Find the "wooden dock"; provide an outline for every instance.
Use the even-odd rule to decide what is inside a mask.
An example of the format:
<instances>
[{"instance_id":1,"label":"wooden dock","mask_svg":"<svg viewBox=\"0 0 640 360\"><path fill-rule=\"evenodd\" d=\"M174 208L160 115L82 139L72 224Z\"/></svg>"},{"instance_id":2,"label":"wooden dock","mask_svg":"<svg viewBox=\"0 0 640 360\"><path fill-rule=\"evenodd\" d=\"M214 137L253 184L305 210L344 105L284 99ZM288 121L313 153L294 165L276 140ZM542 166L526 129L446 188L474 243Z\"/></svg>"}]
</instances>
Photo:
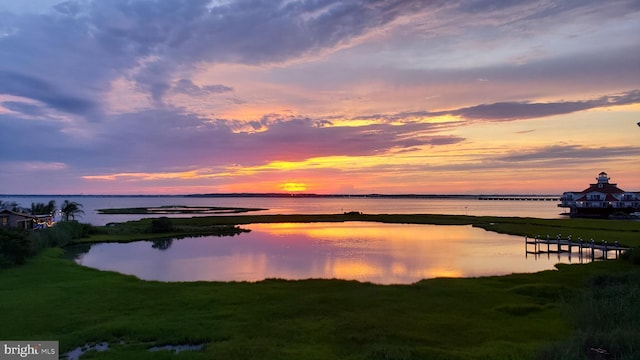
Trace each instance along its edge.
<instances>
[{"instance_id":1,"label":"wooden dock","mask_svg":"<svg viewBox=\"0 0 640 360\"><path fill-rule=\"evenodd\" d=\"M534 238L525 237L525 246L526 254L535 254L535 255L555 253L559 255L563 253L567 253L570 259L573 254L581 258L589 258L592 260L600 260L617 259L621 254L630 248L620 246L616 240L612 245L603 240L598 244L592 239L585 241L579 238L576 242L571 236L563 240L559 234L554 240L548 234L546 238L541 238L539 235ZM533 250L530 250L531 246L533 246Z\"/></svg>"}]
</instances>

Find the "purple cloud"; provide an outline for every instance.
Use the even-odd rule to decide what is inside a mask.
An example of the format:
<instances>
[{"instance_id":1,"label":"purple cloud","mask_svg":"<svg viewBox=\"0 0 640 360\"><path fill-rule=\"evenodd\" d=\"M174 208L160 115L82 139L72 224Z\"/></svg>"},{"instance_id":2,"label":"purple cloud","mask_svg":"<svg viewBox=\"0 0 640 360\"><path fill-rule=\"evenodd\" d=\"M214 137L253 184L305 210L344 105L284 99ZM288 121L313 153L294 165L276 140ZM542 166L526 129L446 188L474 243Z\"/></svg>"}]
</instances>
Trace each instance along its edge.
<instances>
[{"instance_id":1,"label":"purple cloud","mask_svg":"<svg viewBox=\"0 0 640 360\"><path fill-rule=\"evenodd\" d=\"M519 163L520 162L545 161L561 161L565 162L569 159L571 162L578 161L595 161L601 159L621 158L632 157L640 158L640 147L626 146L596 147L590 147L578 145L556 145L522 152L516 152L507 156L498 157L499 161Z\"/></svg>"},{"instance_id":2,"label":"purple cloud","mask_svg":"<svg viewBox=\"0 0 640 360\"><path fill-rule=\"evenodd\" d=\"M571 113L591 109L614 106L620 106L640 103L640 89L636 89L620 94L603 96L595 99L576 101L567 101L540 103L529 102L525 101L515 102L502 102L487 104L482 104L470 107L433 112L427 111L423 111L400 113L392 115L374 115L361 117L367 119L380 119L388 121L394 121L419 117L433 117L447 115L452 115L459 116L464 120L510 121L514 120L523 119L540 118Z\"/></svg>"},{"instance_id":3,"label":"purple cloud","mask_svg":"<svg viewBox=\"0 0 640 360\"><path fill-rule=\"evenodd\" d=\"M232 92L233 88L223 85L219 84L215 85L209 85L199 86L195 84L190 80L186 79L179 79L175 84L172 89L176 92L181 93L192 96L200 96L210 94L219 94L223 93Z\"/></svg>"},{"instance_id":4,"label":"purple cloud","mask_svg":"<svg viewBox=\"0 0 640 360\"><path fill-rule=\"evenodd\" d=\"M70 94L66 94L51 83L39 78L7 71L0 70L0 94L4 93L38 100L54 109L74 114L87 115L96 110L100 105L91 99Z\"/></svg>"},{"instance_id":5,"label":"purple cloud","mask_svg":"<svg viewBox=\"0 0 640 360\"><path fill-rule=\"evenodd\" d=\"M159 168L182 168L227 165L233 163L248 165L257 165L275 161L300 161L315 157L332 156L361 156L383 154L394 149L402 151L421 146L438 146L454 144L465 140L461 137L436 133L430 124L385 125L381 124L358 127L317 127L317 121L308 118L272 117L268 122L268 129L258 132L234 132L231 124L224 120L210 121L196 116L163 110L121 115L110 119L108 123L93 123L91 131L95 133L91 141L78 141L68 135L62 123L36 121L28 136L23 136L20 122L10 118L0 116L0 127L4 130L0 136L0 141L18 154L13 158L23 161L54 161L85 169L89 172L118 168L128 171L153 171ZM31 151L35 141L38 145L38 152Z\"/></svg>"},{"instance_id":6,"label":"purple cloud","mask_svg":"<svg viewBox=\"0 0 640 360\"><path fill-rule=\"evenodd\" d=\"M640 90L634 90L618 95L605 96L592 100L540 103L518 102L505 102L489 104L484 104L447 112L452 115L457 115L467 119L509 120L547 117L602 107L627 105L640 103Z\"/></svg>"}]
</instances>

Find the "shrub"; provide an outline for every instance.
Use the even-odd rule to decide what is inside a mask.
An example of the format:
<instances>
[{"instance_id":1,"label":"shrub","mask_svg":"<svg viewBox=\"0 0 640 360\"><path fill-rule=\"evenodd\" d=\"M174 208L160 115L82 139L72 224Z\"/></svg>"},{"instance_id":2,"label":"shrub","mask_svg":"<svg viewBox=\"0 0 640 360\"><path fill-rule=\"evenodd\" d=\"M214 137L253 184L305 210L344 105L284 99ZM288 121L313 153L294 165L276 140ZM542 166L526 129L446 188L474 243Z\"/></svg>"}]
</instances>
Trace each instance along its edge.
<instances>
[{"instance_id":1,"label":"shrub","mask_svg":"<svg viewBox=\"0 0 640 360\"><path fill-rule=\"evenodd\" d=\"M15 229L0 229L0 268L4 268L24 264L26 260L31 254L31 242L24 231Z\"/></svg>"},{"instance_id":2,"label":"shrub","mask_svg":"<svg viewBox=\"0 0 640 360\"><path fill-rule=\"evenodd\" d=\"M74 240L87 237L97 232L96 228L89 224L85 224L74 221L63 221L50 228L46 228L32 233L30 237L31 237L34 252L35 252L48 247L63 247L70 244Z\"/></svg>"},{"instance_id":3,"label":"shrub","mask_svg":"<svg viewBox=\"0 0 640 360\"><path fill-rule=\"evenodd\" d=\"M541 350L538 355L539 359L560 359L564 360L592 358L599 359L618 359L623 360L640 359L640 335L637 330L640 323L640 272L633 271L628 273L618 274L598 274L590 279L581 293L570 301L564 304L566 311L572 318L574 325L573 336L568 340L551 345Z\"/></svg>"},{"instance_id":4,"label":"shrub","mask_svg":"<svg viewBox=\"0 0 640 360\"><path fill-rule=\"evenodd\" d=\"M169 232L173 230L173 225L171 221L168 217L162 217L151 220L151 224L150 231L153 233L165 233Z\"/></svg>"},{"instance_id":5,"label":"shrub","mask_svg":"<svg viewBox=\"0 0 640 360\"><path fill-rule=\"evenodd\" d=\"M640 265L640 248L638 247L634 247L636 248L631 248L623 253L621 256L621 259L628 261L634 265Z\"/></svg>"}]
</instances>

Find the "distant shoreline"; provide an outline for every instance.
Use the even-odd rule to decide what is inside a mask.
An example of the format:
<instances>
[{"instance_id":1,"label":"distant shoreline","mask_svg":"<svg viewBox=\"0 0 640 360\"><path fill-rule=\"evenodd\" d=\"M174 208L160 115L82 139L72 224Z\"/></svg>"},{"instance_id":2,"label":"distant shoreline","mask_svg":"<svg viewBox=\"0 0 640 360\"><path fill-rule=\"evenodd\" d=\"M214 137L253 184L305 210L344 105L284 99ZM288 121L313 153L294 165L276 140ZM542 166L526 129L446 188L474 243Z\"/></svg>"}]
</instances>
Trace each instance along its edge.
<instances>
[{"instance_id":1,"label":"distant shoreline","mask_svg":"<svg viewBox=\"0 0 640 360\"><path fill-rule=\"evenodd\" d=\"M0 194L0 197L107 197L119 198L126 197L155 198L164 197L168 198L177 197L206 198L245 198L249 197L260 198L379 198L400 199L404 198L409 199L470 199L487 200L510 199L516 200L525 199L534 199L555 200L560 198L560 195L552 194L324 194L302 193L209 193L211 194L153 195L130 195L108 194L104 195L94 194Z\"/></svg>"}]
</instances>

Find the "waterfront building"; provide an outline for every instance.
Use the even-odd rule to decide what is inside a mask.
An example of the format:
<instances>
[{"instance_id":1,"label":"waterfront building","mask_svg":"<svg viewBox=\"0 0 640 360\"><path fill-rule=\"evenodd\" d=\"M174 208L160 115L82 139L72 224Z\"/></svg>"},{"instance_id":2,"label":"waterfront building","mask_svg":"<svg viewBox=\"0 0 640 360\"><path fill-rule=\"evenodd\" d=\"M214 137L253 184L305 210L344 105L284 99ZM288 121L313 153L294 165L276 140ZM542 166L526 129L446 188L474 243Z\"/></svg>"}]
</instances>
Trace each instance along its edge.
<instances>
[{"instance_id":1,"label":"waterfront building","mask_svg":"<svg viewBox=\"0 0 640 360\"><path fill-rule=\"evenodd\" d=\"M596 217L623 216L640 211L640 192L629 192L618 188L617 184L611 183L607 173L601 172L596 179L597 183L591 184L587 189L577 192L564 192L560 200L559 207L568 208L570 216L583 217Z\"/></svg>"},{"instance_id":2,"label":"waterfront building","mask_svg":"<svg viewBox=\"0 0 640 360\"><path fill-rule=\"evenodd\" d=\"M53 219L53 215L33 215L5 209L1 209L0 212L0 228L15 228L27 230L32 229L38 230L46 227L50 227L54 225Z\"/></svg>"},{"instance_id":3,"label":"waterfront building","mask_svg":"<svg viewBox=\"0 0 640 360\"><path fill-rule=\"evenodd\" d=\"M37 217L32 215L9 210L8 209L4 209L0 211L0 227L7 227L23 229L33 229L33 225Z\"/></svg>"}]
</instances>

